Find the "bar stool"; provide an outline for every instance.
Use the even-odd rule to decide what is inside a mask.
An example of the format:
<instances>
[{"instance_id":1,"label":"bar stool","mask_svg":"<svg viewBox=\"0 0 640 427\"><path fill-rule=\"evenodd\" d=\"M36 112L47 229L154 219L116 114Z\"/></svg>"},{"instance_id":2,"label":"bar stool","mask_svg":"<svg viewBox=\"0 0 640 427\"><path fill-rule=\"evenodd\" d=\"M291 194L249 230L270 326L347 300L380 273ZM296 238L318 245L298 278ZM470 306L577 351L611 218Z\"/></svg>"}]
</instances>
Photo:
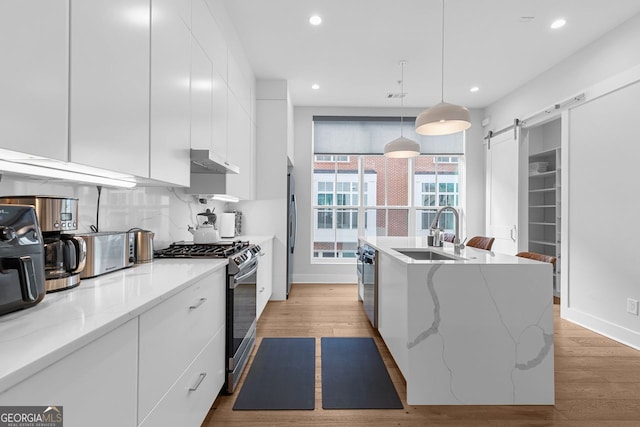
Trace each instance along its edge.
<instances>
[{"instance_id":1,"label":"bar stool","mask_svg":"<svg viewBox=\"0 0 640 427\"><path fill-rule=\"evenodd\" d=\"M451 233L449 233L445 232L444 234L443 241L449 242L450 243L454 243L455 238L455 234Z\"/></svg>"},{"instance_id":2,"label":"bar stool","mask_svg":"<svg viewBox=\"0 0 640 427\"><path fill-rule=\"evenodd\" d=\"M475 236L470 239L466 244L467 247L471 246L472 247L485 250L490 251L495 239L495 238L491 237L479 236Z\"/></svg>"},{"instance_id":3,"label":"bar stool","mask_svg":"<svg viewBox=\"0 0 640 427\"><path fill-rule=\"evenodd\" d=\"M556 257L550 255L546 255L538 253L526 251L524 251L516 254L516 256L535 260L543 262L547 262L552 264L555 272L556 258Z\"/></svg>"}]
</instances>

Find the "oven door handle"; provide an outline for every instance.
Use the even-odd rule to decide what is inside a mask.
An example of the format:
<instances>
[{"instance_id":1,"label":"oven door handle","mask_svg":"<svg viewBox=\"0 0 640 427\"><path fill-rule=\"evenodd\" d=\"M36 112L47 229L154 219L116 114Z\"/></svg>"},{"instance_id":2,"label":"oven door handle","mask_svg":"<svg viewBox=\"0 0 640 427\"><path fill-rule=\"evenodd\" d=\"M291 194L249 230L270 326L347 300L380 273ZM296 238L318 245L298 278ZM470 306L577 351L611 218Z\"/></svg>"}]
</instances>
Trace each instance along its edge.
<instances>
[{"instance_id":1,"label":"oven door handle","mask_svg":"<svg viewBox=\"0 0 640 427\"><path fill-rule=\"evenodd\" d=\"M241 275L237 275L233 277L233 282L231 288L235 288L237 283L248 277L256 272L258 267L258 266L257 262L249 271Z\"/></svg>"}]
</instances>

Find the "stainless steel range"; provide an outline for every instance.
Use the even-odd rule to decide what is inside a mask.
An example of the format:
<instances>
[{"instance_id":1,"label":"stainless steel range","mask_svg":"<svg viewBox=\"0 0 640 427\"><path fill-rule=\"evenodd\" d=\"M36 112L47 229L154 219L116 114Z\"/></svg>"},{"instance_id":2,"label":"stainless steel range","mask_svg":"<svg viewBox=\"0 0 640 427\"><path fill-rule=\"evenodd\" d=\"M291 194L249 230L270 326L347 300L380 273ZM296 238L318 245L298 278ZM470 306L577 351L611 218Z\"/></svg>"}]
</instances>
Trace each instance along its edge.
<instances>
[{"instance_id":1,"label":"stainless steel range","mask_svg":"<svg viewBox=\"0 0 640 427\"><path fill-rule=\"evenodd\" d=\"M196 244L189 242L179 242L171 244L168 248L154 252L154 258L228 258L229 262L227 268L226 312L226 350L227 370L225 389L226 393L233 393L255 343L256 337L256 283L258 263L259 246L240 241L220 242L212 244Z\"/></svg>"}]
</instances>

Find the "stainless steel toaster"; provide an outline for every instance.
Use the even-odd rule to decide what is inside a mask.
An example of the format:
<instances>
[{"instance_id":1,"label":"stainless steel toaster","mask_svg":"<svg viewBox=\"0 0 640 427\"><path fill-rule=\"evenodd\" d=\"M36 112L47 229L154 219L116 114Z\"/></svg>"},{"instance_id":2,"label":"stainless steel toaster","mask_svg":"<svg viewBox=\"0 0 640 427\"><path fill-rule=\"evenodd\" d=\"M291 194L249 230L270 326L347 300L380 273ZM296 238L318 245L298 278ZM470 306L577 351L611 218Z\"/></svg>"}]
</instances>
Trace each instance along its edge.
<instances>
[{"instance_id":1,"label":"stainless steel toaster","mask_svg":"<svg viewBox=\"0 0 640 427\"><path fill-rule=\"evenodd\" d=\"M81 278L90 278L121 269L133 266L135 261L135 234L126 232L101 232L97 233L75 234L81 237L86 241L87 254L85 267L81 274Z\"/></svg>"}]
</instances>

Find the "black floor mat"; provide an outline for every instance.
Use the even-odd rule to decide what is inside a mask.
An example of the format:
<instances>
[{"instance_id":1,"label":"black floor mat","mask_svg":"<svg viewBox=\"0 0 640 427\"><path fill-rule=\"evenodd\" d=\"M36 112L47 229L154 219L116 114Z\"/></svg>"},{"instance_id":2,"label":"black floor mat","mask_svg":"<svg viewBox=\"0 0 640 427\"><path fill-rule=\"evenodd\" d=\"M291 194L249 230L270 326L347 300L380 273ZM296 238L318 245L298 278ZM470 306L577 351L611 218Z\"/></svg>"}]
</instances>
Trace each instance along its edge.
<instances>
[{"instance_id":1,"label":"black floor mat","mask_svg":"<svg viewBox=\"0 0 640 427\"><path fill-rule=\"evenodd\" d=\"M372 338L343 338L323 337L321 343L322 387L322 405L324 409L402 409L403 405L396 391L375 343Z\"/></svg>"},{"instance_id":2,"label":"black floor mat","mask_svg":"<svg viewBox=\"0 0 640 427\"><path fill-rule=\"evenodd\" d=\"M290 410L314 409L315 403L315 338L263 338L246 378L233 407L234 410Z\"/></svg>"}]
</instances>

